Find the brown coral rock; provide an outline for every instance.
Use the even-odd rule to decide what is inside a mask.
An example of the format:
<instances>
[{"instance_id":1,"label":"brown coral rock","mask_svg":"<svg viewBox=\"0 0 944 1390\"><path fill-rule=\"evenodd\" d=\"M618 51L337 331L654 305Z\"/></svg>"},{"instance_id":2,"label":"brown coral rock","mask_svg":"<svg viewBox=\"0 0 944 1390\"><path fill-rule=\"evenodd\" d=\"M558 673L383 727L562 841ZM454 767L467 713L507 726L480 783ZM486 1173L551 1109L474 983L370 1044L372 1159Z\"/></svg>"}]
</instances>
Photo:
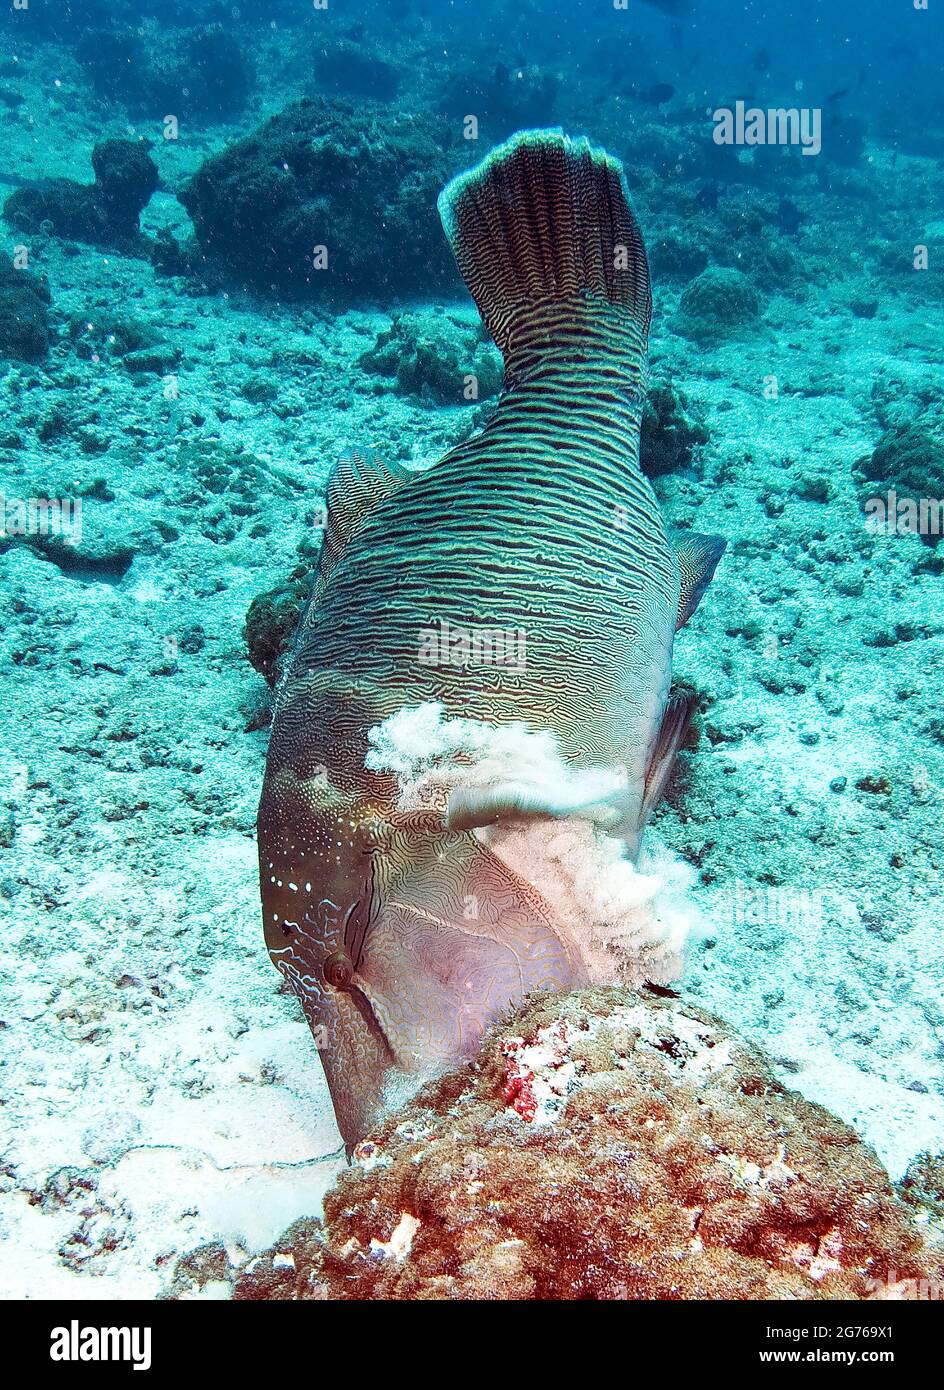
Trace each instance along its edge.
<instances>
[{"instance_id":1,"label":"brown coral rock","mask_svg":"<svg viewBox=\"0 0 944 1390\"><path fill-rule=\"evenodd\" d=\"M359 1148L352 1168L326 1198L324 1231L286 1254L292 1232L277 1247L283 1277L273 1287L271 1260L264 1258L265 1292L253 1290L253 1274L244 1275L236 1297L548 1299L860 1299L883 1294L889 1281L928 1279L927 1259L911 1210L899 1201L875 1155L848 1126L778 1083L761 1054L731 1034L719 1020L677 999L603 988L566 996L541 996L488 1036L476 1063L432 1082Z\"/></svg>"}]
</instances>

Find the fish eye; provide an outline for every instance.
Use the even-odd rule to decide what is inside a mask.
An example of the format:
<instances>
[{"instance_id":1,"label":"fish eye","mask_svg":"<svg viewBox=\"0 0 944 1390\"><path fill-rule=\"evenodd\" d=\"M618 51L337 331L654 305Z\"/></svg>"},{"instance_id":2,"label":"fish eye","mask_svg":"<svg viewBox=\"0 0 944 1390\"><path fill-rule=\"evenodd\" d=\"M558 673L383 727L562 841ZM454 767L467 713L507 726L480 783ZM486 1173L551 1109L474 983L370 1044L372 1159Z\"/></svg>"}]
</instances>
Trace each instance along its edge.
<instances>
[{"instance_id":1,"label":"fish eye","mask_svg":"<svg viewBox=\"0 0 944 1390\"><path fill-rule=\"evenodd\" d=\"M344 990L350 985L354 973L352 960L346 951L340 950L332 953L325 961L323 967L323 974L327 983L335 989Z\"/></svg>"}]
</instances>

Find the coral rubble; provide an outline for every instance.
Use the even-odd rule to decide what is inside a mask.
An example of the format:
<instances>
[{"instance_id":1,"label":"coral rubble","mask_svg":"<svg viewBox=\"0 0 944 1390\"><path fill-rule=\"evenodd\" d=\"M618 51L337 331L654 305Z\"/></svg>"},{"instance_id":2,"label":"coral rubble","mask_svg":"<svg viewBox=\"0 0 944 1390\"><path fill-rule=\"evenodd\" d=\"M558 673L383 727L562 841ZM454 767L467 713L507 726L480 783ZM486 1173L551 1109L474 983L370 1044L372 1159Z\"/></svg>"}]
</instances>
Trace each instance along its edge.
<instances>
[{"instance_id":1,"label":"coral rubble","mask_svg":"<svg viewBox=\"0 0 944 1390\"><path fill-rule=\"evenodd\" d=\"M927 1280L937 1268L908 1207L899 1200L875 1155L845 1124L775 1081L767 1060L714 1017L670 995L599 989L567 996L539 996L487 1037L477 1062L429 1085L355 1150L353 1167L326 1197L324 1227L298 1226L238 1276L237 1298L860 1299L895 1296L888 1283Z\"/></svg>"}]
</instances>

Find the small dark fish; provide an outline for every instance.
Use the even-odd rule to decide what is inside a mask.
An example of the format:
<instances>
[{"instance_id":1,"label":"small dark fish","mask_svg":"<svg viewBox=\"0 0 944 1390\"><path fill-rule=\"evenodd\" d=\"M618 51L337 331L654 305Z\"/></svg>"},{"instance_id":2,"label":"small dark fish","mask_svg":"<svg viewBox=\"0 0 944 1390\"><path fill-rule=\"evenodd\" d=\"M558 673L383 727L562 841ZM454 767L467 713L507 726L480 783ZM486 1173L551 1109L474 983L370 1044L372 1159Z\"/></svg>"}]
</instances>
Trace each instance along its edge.
<instances>
[{"instance_id":1,"label":"small dark fish","mask_svg":"<svg viewBox=\"0 0 944 1390\"><path fill-rule=\"evenodd\" d=\"M646 980L645 987L647 991L661 998L679 998L680 996L678 992L668 987Z\"/></svg>"},{"instance_id":2,"label":"small dark fish","mask_svg":"<svg viewBox=\"0 0 944 1390\"><path fill-rule=\"evenodd\" d=\"M799 209L789 198L783 197L780 202L778 210L778 229L782 234L793 236L797 234L802 224L802 219Z\"/></svg>"},{"instance_id":3,"label":"small dark fish","mask_svg":"<svg viewBox=\"0 0 944 1390\"><path fill-rule=\"evenodd\" d=\"M695 206L702 210L711 211L717 207L719 195L719 188L717 182L711 181L703 184L695 196Z\"/></svg>"},{"instance_id":4,"label":"small dark fish","mask_svg":"<svg viewBox=\"0 0 944 1390\"><path fill-rule=\"evenodd\" d=\"M754 70L764 73L769 72L772 60L770 54L766 48L761 48L754 54L751 64Z\"/></svg>"}]
</instances>

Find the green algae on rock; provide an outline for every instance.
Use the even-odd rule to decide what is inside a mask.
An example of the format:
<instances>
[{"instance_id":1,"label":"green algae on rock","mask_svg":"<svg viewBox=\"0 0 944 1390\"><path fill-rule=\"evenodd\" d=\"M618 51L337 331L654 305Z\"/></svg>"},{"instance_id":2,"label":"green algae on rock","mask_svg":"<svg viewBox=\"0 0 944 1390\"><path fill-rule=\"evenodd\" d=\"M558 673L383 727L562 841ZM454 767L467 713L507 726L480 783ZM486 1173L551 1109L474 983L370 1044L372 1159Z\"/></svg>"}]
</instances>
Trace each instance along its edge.
<instances>
[{"instance_id":1,"label":"green algae on rock","mask_svg":"<svg viewBox=\"0 0 944 1390\"><path fill-rule=\"evenodd\" d=\"M457 283L435 213L436 197L454 162L447 154L448 134L424 115L390 117L380 108L311 97L287 107L248 136L207 159L180 194L204 253L254 289L309 298L332 291L350 300L380 296L392 298Z\"/></svg>"},{"instance_id":2,"label":"green algae on rock","mask_svg":"<svg viewBox=\"0 0 944 1390\"><path fill-rule=\"evenodd\" d=\"M50 342L48 312L51 301L50 291L44 280L25 269L17 269L10 257L0 257L0 357L29 362L39 362L47 356Z\"/></svg>"},{"instance_id":3,"label":"green algae on rock","mask_svg":"<svg viewBox=\"0 0 944 1390\"><path fill-rule=\"evenodd\" d=\"M755 324L760 314L760 300L749 279L738 270L710 266L687 285L681 297L678 310L671 325L684 336L707 345L724 338L736 335Z\"/></svg>"},{"instance_id":4,"label":"green algae on rock","mask_svg":"<svg viewBox=\"0 0 944 1390\"><path fill-rule=\"evenodd\" d=\"M97 143L90 158L96 178L94 184L82 184L69 179L50 179L16 189L7 199L3 209L6 220L19 231L33 235L45 229L60 237L71 237L94 244L131 243L139 236L139 216L158 186L158 171L145 142L120 139L110 139Z\"/></svg>"}]
</instances>

